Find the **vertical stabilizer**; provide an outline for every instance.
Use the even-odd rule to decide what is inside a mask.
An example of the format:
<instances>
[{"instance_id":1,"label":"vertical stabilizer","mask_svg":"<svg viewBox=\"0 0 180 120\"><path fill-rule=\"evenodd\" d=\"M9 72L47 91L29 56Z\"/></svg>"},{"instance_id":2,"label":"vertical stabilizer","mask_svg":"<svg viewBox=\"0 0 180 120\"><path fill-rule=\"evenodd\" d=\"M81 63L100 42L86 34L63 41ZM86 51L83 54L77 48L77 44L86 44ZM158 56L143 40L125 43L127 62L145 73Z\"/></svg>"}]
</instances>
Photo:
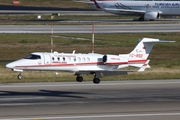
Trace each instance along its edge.
<instances>
[{"instance_id":1,"label":"vertical stabilizer","mask_svg":"<svg viewBox=\"0 0 180 120\"><path fill-rule=\"evenodd\" d=\"M157 39L149 38L143 38L137 45L129 55L129 61L128 61L130 66L140 67L146 62L149 55L154 45L154 43L159 42L175 42L173 41L166 41Z\"/></svg>"},{"instance_id":2,"label":"vertical stabilizer","mask_svg":"<svg viewBox=\"0 0 180 120\"><path fill-rule=\"evenodd\" d=\"M97 0L93 0L94 3L97 9L101 9L101 8L97 2L95 1Z\"/></svg>"}]
</instances>

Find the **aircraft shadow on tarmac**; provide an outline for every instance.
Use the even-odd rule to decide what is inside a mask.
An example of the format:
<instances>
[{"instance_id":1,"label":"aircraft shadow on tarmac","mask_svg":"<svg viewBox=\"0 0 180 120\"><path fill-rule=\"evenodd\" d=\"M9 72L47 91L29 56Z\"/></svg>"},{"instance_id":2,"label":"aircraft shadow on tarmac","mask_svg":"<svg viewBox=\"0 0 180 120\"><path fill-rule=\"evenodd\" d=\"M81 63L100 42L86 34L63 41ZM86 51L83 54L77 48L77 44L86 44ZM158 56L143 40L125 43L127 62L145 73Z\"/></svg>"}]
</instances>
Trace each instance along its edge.
<instances>
[{"instance_id":1,"label":"aircraft shadow on tarmac","mask_svg":"<svg viewBox=\"0 0 180 120\"><path fill-rule=\"evenodd\" d=\"M49 97L47 96L56 97L63 97L78 98L86 98L79 95L86 94L90 94L88 93L80 92L76 92L60 91L44 90L40 90L37 92L24 92L8 91L0 91L0 97L15 96L40 96Z\"/></svg>"},{"instance_id":2,"label":"aircraft shadow on tarmac","mask_svg":"<svg viewBox=\"0 0 180 120\"><path fill-rule=\"evenodd\" d=\"M85 99L88 101L93 100L97 100L100 102L110 102L108 101L115 102L150 102L165 101L163 102L172 101L180 101L180 89L139 89L135 90L122 90L108 91L106 92L102 91L80 92L62 91L45 90L41 90L33 92L28 92L10 91L5 91L1 90L0 93L0 98L20 98L22 97L24 98L29 97L33 99L33 98L40 97L49 97L51 100L56 101L53 97L61 99L57 99L60 100L62 99L60 98L68 98L73 99L80 100L84 101ZM0 99L0 103L2 103L4 102ZM68 99L64 100L66 101ZM95 95L96 97L93 96Z\"/></svg>"}]
</instances>

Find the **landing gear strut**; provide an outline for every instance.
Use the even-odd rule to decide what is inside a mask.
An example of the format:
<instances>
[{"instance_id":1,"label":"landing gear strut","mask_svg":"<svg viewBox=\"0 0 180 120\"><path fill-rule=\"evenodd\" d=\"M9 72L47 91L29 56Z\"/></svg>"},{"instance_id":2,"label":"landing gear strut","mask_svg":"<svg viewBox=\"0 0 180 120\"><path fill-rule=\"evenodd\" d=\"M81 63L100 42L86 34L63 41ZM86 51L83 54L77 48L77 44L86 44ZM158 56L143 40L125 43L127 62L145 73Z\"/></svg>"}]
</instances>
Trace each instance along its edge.
<instances>
[{"instance_id":1,"label":"landing gear strut","mask_svg":"<svg viewBox=\"0 0 180 120\"><path fill-rule=\"evenodd\" d=\"M21 72L17 77L20 81L22 78Z\"/></svg>"},{"instance_id":2,"label":"landing gear strut","mask_svg":"<svg viewBox=\"0 0 180 120\"><path fill-rule=\"evenodd\" d=\"M142 16L137 19L140 21L144 21L144 17Z\"/></svg>"},{"instance_id":3,"label":"landing gear strut","mask_svg":"<svg viewBox=\"0 0 180 120\"><path fill-rule=\"evenodd\" d=\"M82 82L83 81L83 77L79 75L77 75L76 80L78 82Z\"/></svg>"},{"instance_id":4,"label":"landing gear strut","mask_svg":"<svg viewBox=\"0 0 180 120\"><path fill-rule=\"evenodd\" d=\"M93 80L94 84L99 84L100 82L100 80L96 72L94 75L94 79Z\"/></svg>"}]
</instances>

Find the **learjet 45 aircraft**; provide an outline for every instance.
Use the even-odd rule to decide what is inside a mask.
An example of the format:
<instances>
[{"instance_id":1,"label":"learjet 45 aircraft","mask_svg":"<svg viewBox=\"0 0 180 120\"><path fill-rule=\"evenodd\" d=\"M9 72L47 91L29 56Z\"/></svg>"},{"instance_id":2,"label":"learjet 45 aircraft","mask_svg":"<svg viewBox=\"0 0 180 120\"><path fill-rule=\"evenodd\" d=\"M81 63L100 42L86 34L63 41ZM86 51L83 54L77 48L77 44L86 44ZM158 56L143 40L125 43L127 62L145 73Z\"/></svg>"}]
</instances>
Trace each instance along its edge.
<instances>
[{"instance_id":1,"label":"learjet 45 aircraft","mask_svg":"<svg viewBox=\"0 0 180 120\"><path fill-rule=\"evenodd\" d=\"M142 1L126 0L91 0L91 2L94 1L94 3L96 7L98 10L102 10L106 12L121 15L138 15L140 16L139 20L155 20L160 18L160 16L169 17L175 17L179 15L180 15L180 1L170 1L172 0L166 1L161 0L159 1L153 1L155 0L149 1ZM88 5L91 5L92 7L92 3Z\"/></svg>"},{"instance_id":2,"label":"learjet 45 aircraft","mask_svg":"<svg viewBox=\"0 0 180 120\"><path fill-rule=\"evenodd\" d=\"M144 71L145 69L150 67L148 64L150 60L147 59L154 45L154 43L159 42L175 42L173 41L166 41L157 39L149 38L143 38L137 45L133 50L133 51L128 54L121 54L117 55L105 54L90 53L86 54L77 53L77 55L74 50L72 53L60 53L56 52L52 53L44 52L34 52L19 60L10 63L6 65L6 67L19 72L18 79L22 79L22 77L21 73L25 70L29 70L48 71L55 71L74 72L77 77L76 76L76 81L81 82L83 81L83 76L82 78L81 74L93 74L94 76L93 82L97 84L100 82L100 78L104 76L117 75L122 75L127 74L130 72L137 72ZM136 71L134 70L120 70L121 68L130 67L130 66L137 67L140 69Z\"/></svg>"}]
</instances>

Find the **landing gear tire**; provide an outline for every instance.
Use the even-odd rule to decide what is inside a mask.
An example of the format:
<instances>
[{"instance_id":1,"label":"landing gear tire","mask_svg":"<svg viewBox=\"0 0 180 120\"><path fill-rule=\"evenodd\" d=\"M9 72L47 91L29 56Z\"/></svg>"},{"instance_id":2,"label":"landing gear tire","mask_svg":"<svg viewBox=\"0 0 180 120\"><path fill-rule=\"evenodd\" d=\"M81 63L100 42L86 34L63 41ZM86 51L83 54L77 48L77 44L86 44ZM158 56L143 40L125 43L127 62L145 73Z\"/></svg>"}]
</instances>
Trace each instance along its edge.
<instances>
[{"instance_id":1,"label":"landing gear tire","mask_svg":"<svg viewBox=\"0 0 180 120\"><path fill-rule=\"evenodd\" d=\"M20 80L22 79L22 75L20 74L16 77Z\"/></svg>"},{"instance_id":2,"label":"landing gear tire","mask_svg":"<svg viewBox=\"0 0 180 120\"><path fill-rule=\"evenodd\" d=\"M139 16L138 21L144 21L144 17L140 17Z\"/></svg>"},{"instance_id":3,"label":"landing gear tire","mask_svg":"<svg viewBox=\"0 0 180 120\"><path fill-rule=\"evenodd\" d=\"M81 76L77 76L76 79L77 82L82 82L83 81L83 77Z\"/></svg>"},{"instance_id":4,"label":"landing gear tire","mask_svg":"<svg viewBox=\"0 0 180 120\"><path fill-rule=\"evenodd\" d=\"M94 78L93 80L94 84L99 84L100 83L100 79L98 78Z\"/></svg>"}]
</instances>

